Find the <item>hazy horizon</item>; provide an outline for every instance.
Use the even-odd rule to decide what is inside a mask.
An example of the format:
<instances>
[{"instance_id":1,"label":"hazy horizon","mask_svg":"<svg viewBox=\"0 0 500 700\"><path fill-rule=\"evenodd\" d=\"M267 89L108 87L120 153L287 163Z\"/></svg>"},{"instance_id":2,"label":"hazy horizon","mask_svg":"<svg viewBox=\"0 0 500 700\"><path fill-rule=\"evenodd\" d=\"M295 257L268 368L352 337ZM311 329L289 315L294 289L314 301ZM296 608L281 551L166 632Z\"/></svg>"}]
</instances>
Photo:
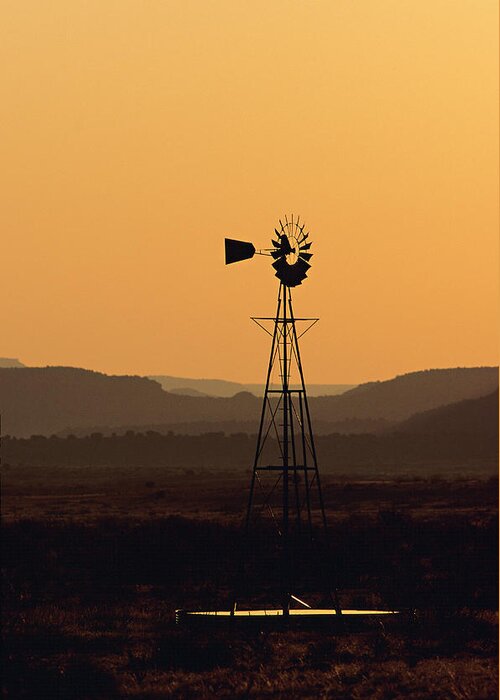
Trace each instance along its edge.
<instances>
[{"instance_id":1,"label":"hazy horizon","mask_svg":"<svg viewBox=\"0 0 500 700\"><path fill-rule=\"evenodd\" d=\"M65 364L57 364L52 363L44 364L28 364L21 358L16 357L8 358L0 357L0 361L5 360L19 361L23 366L30 368L59 367L65 367L97 372L113 376L137 376L149 378L160 377L168 377L179 380L198 381L213 381L226 382L232 384L251 385L260 386L265 384L265 378L264 374L257 381L233 379L226 376L205 376L201 375L193 376L182 376L163 371L153 373L143 372L109 372L93 367L87 367ZM498 362L490 364L485 363L476 365L468 365L462 364L451 367L424 367L406 372L393 373L386 376L369 379L362 382L358 381L331 380L315 381L308 381L306 376L307 384L321 386L343 386L357 386L368 382L387 381L401 375L433 370L490 367L498 367Z\"/></svg>"}]
</instances>

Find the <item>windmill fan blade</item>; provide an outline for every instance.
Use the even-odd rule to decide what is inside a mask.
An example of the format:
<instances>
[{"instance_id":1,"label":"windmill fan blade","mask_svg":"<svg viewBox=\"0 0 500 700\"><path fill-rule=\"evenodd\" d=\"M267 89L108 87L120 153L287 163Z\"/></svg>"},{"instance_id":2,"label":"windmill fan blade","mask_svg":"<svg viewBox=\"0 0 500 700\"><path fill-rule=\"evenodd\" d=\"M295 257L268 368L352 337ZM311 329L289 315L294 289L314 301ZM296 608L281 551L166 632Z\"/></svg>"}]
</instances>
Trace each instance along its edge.
<instances>
[{"instance_id":1,"label":"windmill fan blade","mask_svg":"<svg viewBox=\"0 0 500 700\"><path fill-rule=\"evenodd\" d=\"M305 276L307 272L307 270L311 267L309 263L304 260L300 258L299 258L293 267L298 269L296 270Z\"/></svg>"},{"instance_id":2,"label":"windmill fan blade","mask_svg":"<svg viewBox=\"0 0 500 700\"><path fill-rule=\"evenodd\" d=\"M300 245L300 250L307 250L311 247L312 243L307 243L303 245Z\"/></svg>"},{"instance_id":3,"label":"windmill fan blade","mask_svg":"<svg viewBox=\"0 0 500 700\"><path fill-rule=\"evenodd\" d=\"M290 266L288 265L283 257L280 257L276 262L271 265L276 271L276 276L284 283L290 286L290 276L289 274Z\"/></svg>"},{"instance_id":4,"label":"windmill fan blade","mask_svg":"<svg viewBox=\"0 0 500 700\"><path fill-rule=\"evenodd\" d=\"M280 272L285 270L288 266L284 258L285 257L279 257L272 265L272 266L277 272L280 271Z\"/></svg>"},{"instance_id":5,"label":"windmill fan blade","mask_svg":"<svg viewBox=\"0 0 500 700\"><path fill-rule=\"evenodd\" d=\"M306 261L299 258L294 265L289 265L283 256L271 265L276 271L276 275L280 280L282 282L289 287L294 287L300 284L307 275L307 271L310 266Z\"/></svg>"},{"instance_id":6,"label":"windmill fan blade","mask_svg":"<svg viewBox=\"0 0 500 700\"><path fill-rule=\"evenodd\" d=\"M253 258L256 249L252 243L231 239L225 238L225 264L229 264L243 260Z\"/></svg>"},{"instance_id":7,"label":"windmill fan blade","mask_svg":"<svg viewBox=\"0 0 500 700\"><path fill-rule=\"evenodd\" d=\"M303 237L299 240L299 244L303 243L309 236L309 232L302 236ZM302 231L301 232L302 234Z\"/></svg>"},{"instance_id":8,"label":"windmill fan blade","mask_svg":"<svg viewBox=\"0 0 500 700\"><path fill-rule=\"evenodd\" d=\"M307 261L309 261L313 255L314 254L308 253L301 253L300 252L299 257Z\"/></svg>"}]
</instances>

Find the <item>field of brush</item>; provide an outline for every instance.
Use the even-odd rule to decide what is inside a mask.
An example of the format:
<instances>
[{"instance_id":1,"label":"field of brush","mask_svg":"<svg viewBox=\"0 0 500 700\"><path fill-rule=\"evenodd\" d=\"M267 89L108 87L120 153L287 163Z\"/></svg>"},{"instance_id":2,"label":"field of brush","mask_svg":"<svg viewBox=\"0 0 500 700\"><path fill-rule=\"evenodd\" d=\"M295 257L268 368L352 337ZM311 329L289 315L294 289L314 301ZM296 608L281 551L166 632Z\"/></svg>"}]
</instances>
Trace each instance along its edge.
<instances>
[{"instance_id":1,"label":"field of brush","mask_svg":"<svg viewBox=\"0 0 500 700\"><path fill-rule=\"evenodd\" d=\"M435 477L324 477L325 499L328 505L330 561L311 569L316 589L307 600L315 605L327 605L325 576L334 573L344 607L385 607L409 612L399 624L375 623L359 632L344 628L316 630L192 630L175 626L175 608L204 609L229 606L242 553L239 524L248 489L248 474L153 468L5 466L2 471L3 665L4 698L69 699L249 698L455 698L486 699L498 697L497 663L498 481L491 477L456 476L448 479ZM254 607L271 603L278 583L272 538L263 523L250 550L259 551L245 579L245 595Z\"/></svg>"}]
</instances>

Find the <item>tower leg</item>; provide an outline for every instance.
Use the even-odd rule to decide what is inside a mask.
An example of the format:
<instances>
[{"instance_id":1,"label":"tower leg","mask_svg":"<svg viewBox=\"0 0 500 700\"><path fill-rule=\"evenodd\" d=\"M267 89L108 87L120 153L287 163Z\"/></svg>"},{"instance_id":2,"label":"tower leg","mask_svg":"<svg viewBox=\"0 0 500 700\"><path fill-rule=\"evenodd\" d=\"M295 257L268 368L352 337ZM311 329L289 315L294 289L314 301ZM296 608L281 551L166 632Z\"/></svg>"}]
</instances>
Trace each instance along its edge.
<instances>
[{"instance_id":1,"label":"tower leg","mask_svg":"<svg viewBox=\"0 0 500 700\"><path fill-rule=\"evenodd\" d=\"M257 467L262 448L263 440L263 434L266 411L269 401L269 386L276 353L277 345L279 341L278 334L279 327L277 320L280 314L282 303L282 289L283 285L280 286L277 305L276 318L272 340L270 356L267 372L262 408L253 467L250 491L245 522L245 532L248 532L249 525L254 496L255 487L255 483L257 475Z\"/></svg>"},{"instance_id":2,"label":"tower leg","mask_svg":"<svg viewBox=\"0 0 500 700\"><path fill-rule=\"evenodd\" d=\"M291 294L288 300L290 316L292 320L292 329L296 360L302 388L302 393L301 397L304 405L310 444L310 450L312 454L314 469L314 479L316 482L326 547L329 549L328 534L328 527L319 471L311 419L306 389L301 358L296 327L293 312ZM337 615L342 613L337 589L334 584L330 592ZM307 468L305 471L305 475L307 486L306 499L307 497L309 519L311 518L310 499ZM329 561L333 561L330 552L328 552L329 556ZM304 437L304 425L302 420L303 439ZM303 417L302 403L301 405L301 414Z\"/></svg>"}]
</instances>

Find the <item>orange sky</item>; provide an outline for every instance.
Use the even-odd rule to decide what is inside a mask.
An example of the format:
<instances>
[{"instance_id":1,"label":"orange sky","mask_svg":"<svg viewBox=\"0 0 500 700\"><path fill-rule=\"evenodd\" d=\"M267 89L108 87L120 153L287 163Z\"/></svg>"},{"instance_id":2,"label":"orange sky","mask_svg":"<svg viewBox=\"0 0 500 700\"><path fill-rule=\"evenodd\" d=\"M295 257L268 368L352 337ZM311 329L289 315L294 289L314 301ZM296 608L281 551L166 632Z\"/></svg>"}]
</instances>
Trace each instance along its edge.
<instances>
[{"instance_id":1,"label":"orange sky","mask_svg":"<svg viewBox=\"0 0 500 700\"><path fill-rule=\"evenodd\" d=\"M0 356L17 357L29 365L75 365L112 373L156 373L260 382L267 363L268 339L247 317L273 313L277 284L266 258L223 266L223 236L248 239L265 248L278 217L296 211L309 223L315 256L308 280L294 295L296 313L322 317L302 344L307 380L315 382L359 382L423 368L498 363L498 13L496 0L78 0L3 0L0 10L1 271Z\"/></svg>"}]
</instances>

